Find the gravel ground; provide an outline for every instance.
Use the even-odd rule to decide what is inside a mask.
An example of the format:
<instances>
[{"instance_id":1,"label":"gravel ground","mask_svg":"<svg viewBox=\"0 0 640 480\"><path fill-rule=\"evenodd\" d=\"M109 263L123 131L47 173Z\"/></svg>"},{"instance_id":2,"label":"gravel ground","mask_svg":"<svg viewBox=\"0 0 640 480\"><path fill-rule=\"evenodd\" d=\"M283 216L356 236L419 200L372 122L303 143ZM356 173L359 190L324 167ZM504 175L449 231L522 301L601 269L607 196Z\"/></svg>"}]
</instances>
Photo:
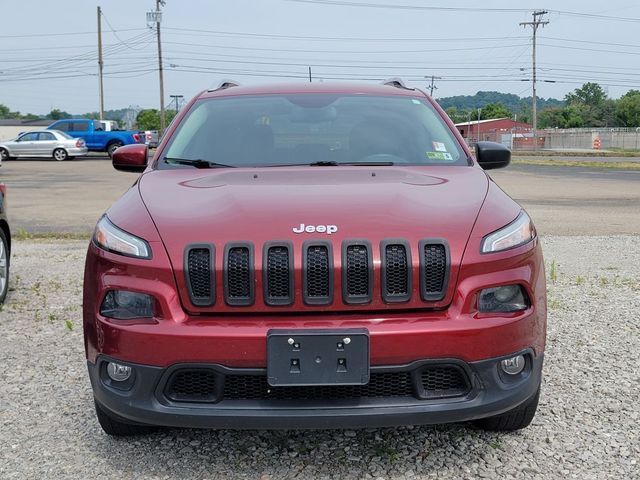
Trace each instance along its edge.
<instances>
[{"instance_id":1,"label":"gravel ground","mask_svg":"<svg viewBox=\"0 0 640 480\"><path fill-rule=\"evenodd\" d=\"M639 398L640 373L636 362L640 352L640 240L637 236L607 237L544 237L549 283L550 314L544 384L538 415L529 429L513 434L484 433L465 425L349 431L255 432L167 430L145 437L126 440L112 439L103 434L94 416L91 394L85 368L81 327L81 287L85 242L72 241L19 241L14 247L12 292L0 316L0 350L3 363L0 374L0 479L44 478L246 478L263 480L285 478L580 478L640 478Z\"/></svg>"}]
</instances>

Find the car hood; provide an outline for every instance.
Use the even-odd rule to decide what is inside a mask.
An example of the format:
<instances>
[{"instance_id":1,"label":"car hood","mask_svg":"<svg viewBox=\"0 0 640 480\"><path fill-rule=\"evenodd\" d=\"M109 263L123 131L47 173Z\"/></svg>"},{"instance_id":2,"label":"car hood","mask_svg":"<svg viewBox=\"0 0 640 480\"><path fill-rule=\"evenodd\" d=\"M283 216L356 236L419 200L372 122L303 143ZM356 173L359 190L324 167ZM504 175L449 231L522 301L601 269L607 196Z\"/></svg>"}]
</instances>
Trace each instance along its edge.
<instances>
[{"instance_id":1,"label":"car hood","mask_svg":"<svg viewBox=\"0 0 640 480\"><path fill-rule=\"evenodd\" d=\"M183 301L186 306L183 264L186 246L196 243L211 243L216 249L215 268L222 266L224 245L235 242L251 242L255 247L256 279L260 278L261 252L266 242L285 241L292 243L297 277L302 266L301 255L303 242L310 240L323 240L332 243L337 269L340 264L340 246L344 240L354 239L367 240L372 245L374 269L380 265L380 242L386 239L405 239L411 247L417 276L418 241L427 238L445 239L449 244L452 268L447 296L442 303L450 302L457 272L466 244L488 189L488 178L480 168L459 166L399 167L311 167L305 166L244 169L174 169L149 171L140 178L139 191L169 254ZM192 311L223 310L228 308L220 298L212 309L187 308ZM379 298L363 308L386 307ZM294 232L302 225L315 227L315 231ZM419 307L413 300L397 308ZM296 283L296 294L301 291ZM256 295L256 308L260 306ZM299 305L304 310L309 306Z\"/></svg>"}]
</instances>

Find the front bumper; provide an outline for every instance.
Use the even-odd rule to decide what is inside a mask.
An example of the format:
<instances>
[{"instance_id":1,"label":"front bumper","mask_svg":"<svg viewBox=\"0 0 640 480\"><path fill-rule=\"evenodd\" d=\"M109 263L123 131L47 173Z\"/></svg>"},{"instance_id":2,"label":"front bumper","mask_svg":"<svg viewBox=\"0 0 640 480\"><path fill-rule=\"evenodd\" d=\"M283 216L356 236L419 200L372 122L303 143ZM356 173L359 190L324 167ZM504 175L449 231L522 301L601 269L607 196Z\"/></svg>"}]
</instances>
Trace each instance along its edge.
<instances>
[{"instance_id":1,"label":"front bumper","mask_svg":"<svg viewBox=\"0 0 640 480\"><path fill-rule=\"evenodd\" d=\"M356 398L319 400L283 400L273 399L251 400L221 400L216 403L171 401L165 394L165 387L169 376L180 364L167 368L130 364L134 370L133 383L129 391L117 390L104 377L105 363L111 359L100 355L96 363L88 362L89 373L95 398L102 408L124 421L139 424L179 427L248 429L347 428L434 424L469 421L501 414L518 406L534 396L540 386L543 354L534 354L532 349L509 355L473 362L450 359L426 360L399 367L372 367L372 372L388 372L407 371L424 362L441 362L456 363L462 367L468 376L470 389L464 395L452 398L436 398L421 400L412 396L400 397ZM527 361L524 371L515 377L506 376L499 371L499 361L518 353L524 353ZM264 369L232 369L220 366L200 365L219 369L227 374L265 374Z\"/></svg>"}]
</instances>

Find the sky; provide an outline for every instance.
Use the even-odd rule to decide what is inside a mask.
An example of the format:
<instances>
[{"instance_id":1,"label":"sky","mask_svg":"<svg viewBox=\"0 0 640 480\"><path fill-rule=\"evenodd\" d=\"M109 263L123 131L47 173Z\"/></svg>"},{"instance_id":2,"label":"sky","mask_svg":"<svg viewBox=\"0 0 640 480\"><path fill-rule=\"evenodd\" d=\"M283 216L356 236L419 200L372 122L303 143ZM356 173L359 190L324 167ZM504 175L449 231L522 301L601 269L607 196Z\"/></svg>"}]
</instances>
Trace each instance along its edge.
<instances>
[{"instance_id":1,"label":"sky","mask_svg":"<svg viewBox=\"0 0 640 480\"><path fill-rule=\"evenodd\" d=\"M183 95L185 100L229 77L243 84L308 81L308 69L311 65L312 81L355 81L376 82L389 77L403 77L409 85L425 88L436 75L434 96L472 95L481 90L491 90L527 96L531 95L531 28L518 25L532 20L533 9L547 9L549 24L538 29L538 96L559 98L588 81L598 81L613 99L632 88L640 89L640 3L636 0L532 0L487 0L480 2L473 0L230 0L166 0L161 27L166 104L172 101L169 95ZM102 7L105 110L130 107L159 108L158 58L155 31L147 27L146 12L155 9L155 0L1 0L0 5L0 103L22 113L46 114L54 107L74 114L99 110L97 48L97 5Z\"/></svg>"}]
</instances>

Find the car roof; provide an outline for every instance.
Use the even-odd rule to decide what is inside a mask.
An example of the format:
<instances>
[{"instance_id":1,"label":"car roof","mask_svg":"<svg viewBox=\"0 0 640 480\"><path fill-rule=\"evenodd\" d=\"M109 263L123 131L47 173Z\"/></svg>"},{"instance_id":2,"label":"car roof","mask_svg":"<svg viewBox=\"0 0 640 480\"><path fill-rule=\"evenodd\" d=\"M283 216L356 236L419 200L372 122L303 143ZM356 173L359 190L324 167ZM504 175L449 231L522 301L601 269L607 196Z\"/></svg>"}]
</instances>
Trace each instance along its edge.
<instances>
[{"instance_id":1,"label":"car roof","mask_svg":"<svg viewBox=\"0 0 640 480\"><path fill-rule=\"evenodd\" d=\"M201 93L200 98L207 98L248 95L266 95L299 94L303 93L320 94L324 93L331 94L356 94L379 96L402 96L423 97L426 95L420 90L381 84L341 82L299 82L297 83L278 83L257 85L237 86L231 86L224 88L213 89Z\"/></svg>"}]
</instances>

